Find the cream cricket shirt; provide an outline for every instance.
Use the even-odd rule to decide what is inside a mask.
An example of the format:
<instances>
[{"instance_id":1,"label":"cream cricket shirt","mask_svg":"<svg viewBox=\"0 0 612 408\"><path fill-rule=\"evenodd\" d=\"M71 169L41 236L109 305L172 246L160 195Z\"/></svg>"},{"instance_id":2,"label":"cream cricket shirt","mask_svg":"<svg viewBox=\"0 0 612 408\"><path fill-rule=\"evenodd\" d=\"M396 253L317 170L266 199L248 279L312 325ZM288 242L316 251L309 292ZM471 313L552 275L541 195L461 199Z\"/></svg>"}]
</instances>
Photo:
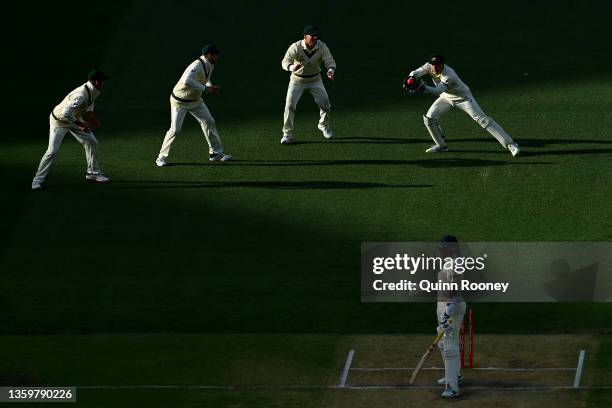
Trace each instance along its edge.
<instances>
[{"instance_id":1,"label":"cream cricket shirt","mask_svg":"<svg viewBox=\"0 0 612 408\"><path fill-rule=\"evenodd\" d=\"M321 70L320 66L322 62L326 69L336 69L336 63L329 49L326 44L319 40L312 49L308 49L303 39L292 44L288 49L282 61L282 68L287 71L292 72L291 81L298 82L316 82L320 80L320 74ZM291 67L299 62L304 63L303 67L294 72Z\"/></svg>"},{"instance_id":2,"label":"cream cricket shirt","mask_svg":"<svg viewBox=\"0 0 612 408\"><path fill-rule=\"evenodd\" d=\"M213 85L210 81L214 65L203 56L201 56L187 67L180 79L173 89L171 98L172 102L183 108L192 109L203 103L202 94L208 86Z\"/></svg>"},{"instance_id":3,"label":"cream cricket shirt","mask_svg":"<svg viewBox=\"0 0 612 408\"><path fill-rule=\"evenodd\" d=\"M451 100L469 99L473 97L470 88L463 82L452 68L445 64L443 69L440 75L436 75L433 70L433 66L429 63L427 63L410 73L411 76L421 77L425 75L430 75L434 82L438 91L441 91L440 96L444 97Z\"/></svg>"},{"instance_id":4,"label":"cream cricket shirt","mask_svg":"<svg viewBox=\"0 0 612 408\"><path fill-rule=\"evenodd\" d=\"M93 111L95 101L101 92L95 88L92 83L88 82L68 93L64 100L54 108L51 115L51 122L54 127L58 127L73 128L77 127L74 123L87 111Z\"/></svg>"}]
</instances>

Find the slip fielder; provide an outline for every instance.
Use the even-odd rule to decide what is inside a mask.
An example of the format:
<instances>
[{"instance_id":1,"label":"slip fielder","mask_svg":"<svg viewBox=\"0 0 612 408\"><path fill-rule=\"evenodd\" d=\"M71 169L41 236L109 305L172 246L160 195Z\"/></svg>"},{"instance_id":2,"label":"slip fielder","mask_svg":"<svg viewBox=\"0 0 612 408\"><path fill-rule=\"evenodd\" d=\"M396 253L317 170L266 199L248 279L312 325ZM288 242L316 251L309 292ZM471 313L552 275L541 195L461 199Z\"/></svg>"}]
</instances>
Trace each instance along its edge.
<instances>
[{"instance_id":1,"label":"slip fielder","mask_svg":"<svg viewBox=\"0 0 612 408\"><path fill-rule=\"evenodd\" d=\"M38 169L31 186L32 190L40 190L48 175L53 161L59 150L64 137L69 131L85 149L87 165L86 180L102 183L108 182L110 180L102 174L98 161L98 142L94 135L93 131L101 125L93 114L94 104L100 93L104 83L109 77L100 70L94 69L88 75L88 81L71 92L53 109L50 115L49 145L40 162Z\"/></svg>"},{"instance_id":2,"label":"slip fielder","mask_svg":"<svg viewBox=\"0 0 612 408\"><path fill-rule=\"evenodd\" d=\"M218 93L221 89L211 83L211 76L221 52L215 45L209 44L202 49L202 55L188 66L174 88L170 96L171 118L171 125L165 136L162 146L156 161L158 167L166 166L166 160L176 136L181 130L186 114L190 113L199 123L209 146L209 161L231 161L232 156L224 153L223 147L216 127L216 123L209 110L202 98L202 94Z\"/></svg>"},{"instance_id":3,"label":"slip fielder","mask_svg":"<svg viewBox=\"0 0 612 408\"><path fill-rule=\"evenodd\" d=\"M508 149L514 157L521 151L512 138L494 119L486 115L480 107L473 96L469 87L463 82L452 68L445 64L445 59L443 55L435 55L424 65L410 73L406 81L411 81L411 78L420 78L426 75L430 75L435 85L434 87L423 84L422 88L424 92L438 97L423 117L425 125L435 144L425 151L429 153L444 152L448 150L444 134L438 120L442 115L452 108L457 108L465 112L484 129L488 131L503 147Z\"/></svg>"},{"instance_id":4,"label":"slip fielder","mask_svg":"<svg viewBox=\"0 0 612 408\"><path fill-rule=\"evenodd\" d=\"M331 105L320 74L322 62L325 66L328 79L333 81L335 76L336 63L327 45L319 39L319 33L316 27L309 25L304 28L304 38L292 44L286 52L281 64L283 69L291 73L286 99L281 144L289 144L293 142L294 119L297 104L305 90L309 90L320 110L320 117L318 128L326 139L333 139L333 134L329 122L329 116Z\"/></svg>"}]
</instances>

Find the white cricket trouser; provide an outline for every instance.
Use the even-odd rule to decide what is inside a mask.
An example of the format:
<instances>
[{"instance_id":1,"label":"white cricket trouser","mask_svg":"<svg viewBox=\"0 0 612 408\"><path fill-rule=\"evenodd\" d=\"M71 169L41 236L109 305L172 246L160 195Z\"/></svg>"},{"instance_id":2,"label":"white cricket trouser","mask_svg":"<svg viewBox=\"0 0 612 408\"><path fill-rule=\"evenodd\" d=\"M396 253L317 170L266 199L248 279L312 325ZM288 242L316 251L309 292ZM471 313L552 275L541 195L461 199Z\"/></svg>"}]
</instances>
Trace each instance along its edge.
<instances>
[{"instance_id":1,"label":"white cricket trouser","mask_svg":"<svg viewBox=\"0 0 612 408\"><path fill-rule=\"evenodd\" d=\"M438 345L445 365L445 376L446 386L455 391L459 391L459 377L461 373L460 356L460 328L462 324L466 310L466 306L465 302L456 302L454 313L449 317L451 330L445 333ZM442 322L446 307L446 302L437 302L437 313L438 323Z\"/></svg>"},{"instance_id":2,"label":"white cricket trouser","mask_svg":"<svg viewBox=\"0 0 612 408\"><path fill-rule=\"evenodd\" d=\"M496 138L501 145L506 149L508 144L514 143L512 137L506 133L502 127L492 118L487 116L483 111L475 99L471 98L457 101L451 100L444 97L439 97L431 106L426 115L427 117L437 123L441 116L453 107L457 108L465 112L483 128ZM434 142L440 142L434 138Z\"/></svg>"},{"instance_id":3,"label":"white cricket trouser","mask_svg":"<svg viewBox=\"0 0 612 408\"><path fill-rule=\"evenodd\" d=\"M48 148L41 160L36 174L33 180L42 184L48 175L52 164L55 157L59 151L62 142L66 134L69 132L75 137L77 141L83 145L85 152L87 164L87 173L101 173L97 158L98 158L98 142L93 133L71 128L57 127L51 124L49 134L49 143Z\"/></svg>"},{"instance_id":4,"label":"white cricket trouser","mask_svg":"<svg viewBox=\"0 0 612 408\"><path fill-rule=\"evenodd\" d=\"M216 123L209 110L203 102L193 109L187 109L178 105L171 100L171 125L165 136L161 149L159 153L159 157L167 158L170 152L171 146L175 139L176 135L180 133L183 125L186 114L189 112L199 123L209 147L209 154L218 153L223 153L223 147L216 127Z\"/></svg>"},{"instance_id":5,"label":"white cricket trouser","mask_svg":"<svg viewBox=\"0 0 612 408\"><path fill-rule=\"evenodd\" d=\"M295 113L297 104L306 89L310 92L320 109L320 116L319 125L329 128L329 117L331 106L330 101L322 80L311 83L305 83L294 81L290 81L287 92L284 116L283 134L291 136L293 134Z\"/></svg>"}]
</instances>

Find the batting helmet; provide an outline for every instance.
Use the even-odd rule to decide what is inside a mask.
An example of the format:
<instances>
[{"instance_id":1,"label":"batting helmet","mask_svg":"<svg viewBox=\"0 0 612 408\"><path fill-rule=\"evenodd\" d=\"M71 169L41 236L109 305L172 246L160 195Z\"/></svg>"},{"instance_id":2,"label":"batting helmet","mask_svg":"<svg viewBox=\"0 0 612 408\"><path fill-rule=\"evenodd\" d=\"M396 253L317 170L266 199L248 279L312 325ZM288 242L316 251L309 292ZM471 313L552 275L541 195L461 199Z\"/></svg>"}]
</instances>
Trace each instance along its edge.
<instances>
[{"instance_id":1,"label":"batting helmet","mask_svg":"<svg viewBox=\"0 0 612 408\"><path fill-rule=\"evenodd\" d=\"M451 235L445 235L440 241L438 245L439 250L441 255L445 257L451 257L460 256L460 253L458 240L455 236Z\"/></svg>"}]
</instances>

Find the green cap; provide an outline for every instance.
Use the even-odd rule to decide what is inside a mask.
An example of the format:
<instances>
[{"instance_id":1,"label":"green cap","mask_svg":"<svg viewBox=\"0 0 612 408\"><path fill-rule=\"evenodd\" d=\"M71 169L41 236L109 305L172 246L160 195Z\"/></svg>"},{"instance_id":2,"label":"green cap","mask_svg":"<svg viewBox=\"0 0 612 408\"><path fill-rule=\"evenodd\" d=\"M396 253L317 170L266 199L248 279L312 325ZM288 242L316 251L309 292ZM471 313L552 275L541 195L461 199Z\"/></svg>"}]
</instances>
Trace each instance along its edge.
<instances>
[{"instance_id":1,"label":"green cap","mask_svg":"<svg viewBox=\"0 0 612 408\"><path fill-rule=\"evenodd\" d=\"M88 80L90 81L101 80L103 81L108 79L111 77L104 73L99 69L94 69L89 72L88 76Z\"/></svg>"},{"instance_id":2,"label":"green cap","mask_svg":"<svg viewBox=\"0 0 612 408\"><path fill-rule=\"evenodd\" d=\"M441 64L445 62L445 58L444 55L440 54L435 54L437 55L432 56L429 62L430 64L434 65Z\"/></svg>"},{"instance_id":3,"label":"green cap","mask_svg":"<svg viewBox=\"0 0 612 408\"><path fill-rule=\"evenodd\" d=\"M317 28L313 25L307 25L304 29L304 35L318 36L319 34L319 32Z\"/></svg>"},{"instance_id":4,"label":"green cap","mask_svg":"<svg viewBox=\"0 0 612 408\"><path fill-rule=\"evenodd\" d=\"M219 55L222 53L221 52L217 46L212 44L208 44L204 46L202 50L202 55Z\"/></svg>"}]
</instances>

